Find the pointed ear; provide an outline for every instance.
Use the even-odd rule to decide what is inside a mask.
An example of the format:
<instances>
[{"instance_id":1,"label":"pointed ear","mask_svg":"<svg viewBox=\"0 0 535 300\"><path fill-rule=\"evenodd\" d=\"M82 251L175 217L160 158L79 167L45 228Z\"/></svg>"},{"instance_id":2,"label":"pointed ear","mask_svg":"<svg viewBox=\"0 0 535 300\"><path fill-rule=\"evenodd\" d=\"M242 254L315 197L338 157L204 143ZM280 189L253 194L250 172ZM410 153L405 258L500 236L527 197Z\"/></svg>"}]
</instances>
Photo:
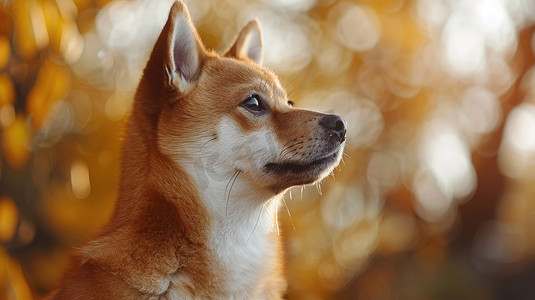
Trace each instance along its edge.
<instances>
[{"instance_id":1,"label":"pointed ear","mask_svg":"<svg viewBox=\"0 0 535 300\"><path fill-rule=\"evenodd\" d=\"M253 61L260 65L262 64L263 58L263 48L261 32L259 22L255 19L246 24L246 25L240 32L230 48L225 52L224 56L243 60L248 59Z\"/></svg>"},{"instance_id":2,"label":"pointed ear","mask_svg":"<svg viewBox=\"0 0 535 300\"><path fill-rule=\"evenodd\" d=\"M164 62L168 82L172 88L177 88L183 93L188 91L195 83L199 74L204 60L206 56L206 52L202 43L192 22L185 4L180 1L176 1L171 7L168 20L161 34L159 39L164 39L163 46L167 49L160 55L164 55Z\"/></svg>"}]
</instances>

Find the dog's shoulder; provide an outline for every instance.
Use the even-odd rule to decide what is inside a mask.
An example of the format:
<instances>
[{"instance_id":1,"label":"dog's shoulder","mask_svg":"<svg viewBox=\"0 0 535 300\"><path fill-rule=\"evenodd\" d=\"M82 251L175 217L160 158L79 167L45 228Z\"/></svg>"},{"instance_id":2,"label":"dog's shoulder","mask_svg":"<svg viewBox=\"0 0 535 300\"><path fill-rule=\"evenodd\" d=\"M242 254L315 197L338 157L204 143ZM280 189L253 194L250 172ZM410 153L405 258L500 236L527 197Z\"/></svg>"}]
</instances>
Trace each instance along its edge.
<instances>
[{"instance_id":1,"label":"dog's shoulder","mask_svg":"<svg viewBox=\"0 0 535 300\"><path fill-rule=\"evenodd\" d=\"M106 273L115 274L130 286L147 295L161 295L167 292L174 276L184 269L190 270L193 263L196 277L207 275L208 266L200 262L206 261L207 251L202 251L205 246L202 236L188 231L186 224L182 224L184 219L180 217L181 212L175 203L156 193L152 193L149 199L144 200L139 208L133 212L134 216L125 224L119 228L112 228L98 238L92 241L80 250L74 262L82 269L90 270L96 265ZM202 281L208 278L196 278Z\"/></svg>"}]
</instances>

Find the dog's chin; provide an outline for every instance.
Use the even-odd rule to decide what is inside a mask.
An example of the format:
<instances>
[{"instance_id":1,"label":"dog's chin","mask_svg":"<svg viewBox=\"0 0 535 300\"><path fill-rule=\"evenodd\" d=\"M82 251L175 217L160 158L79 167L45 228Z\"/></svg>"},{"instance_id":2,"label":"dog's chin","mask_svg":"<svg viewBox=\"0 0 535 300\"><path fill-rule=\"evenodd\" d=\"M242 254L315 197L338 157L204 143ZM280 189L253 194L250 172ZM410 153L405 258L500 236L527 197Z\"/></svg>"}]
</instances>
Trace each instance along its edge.
<instances>
[{"instance_id":1,"label":"dog's chin","mask_svg":"<svg viewBox=\"0 0 535 300\"><path fill-rule=\"evenodd\" d=\"M300 160L280 162L275 162L267 163L264 167L264 172L271 176L275 182L270 187L275 193L279 193L293 186L312 184L323 179L326 176L337 166L340 161L342 155L343 147L341 147L336 151L326 155L307 160Z\"/></svg>"}]
</instances>

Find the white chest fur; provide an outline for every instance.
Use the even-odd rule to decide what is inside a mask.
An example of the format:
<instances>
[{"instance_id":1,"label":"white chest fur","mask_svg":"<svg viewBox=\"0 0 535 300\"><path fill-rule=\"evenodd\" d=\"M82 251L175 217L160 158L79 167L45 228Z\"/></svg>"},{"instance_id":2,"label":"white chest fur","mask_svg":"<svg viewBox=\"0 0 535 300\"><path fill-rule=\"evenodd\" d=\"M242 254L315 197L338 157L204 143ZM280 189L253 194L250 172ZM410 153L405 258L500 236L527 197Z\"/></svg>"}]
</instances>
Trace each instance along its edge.
<instances>
[{"instance_id":1,"label":"white chest fur","mask_svg":"<svg viewBox=\"0 0 535 300\"><path fill-rule=\"evenodd\" d=\"M217 293L214 297L220 299L264 299L260 293L265 284L266 280L277 267L277 249L278 245L274 243L271 235L275 234L275 219L279 201L278 196L256 210L256 214L247 211L247 205L241 213L234 211L223 216L214 217L208 239L209 256L213 259L213 274L217 288ZM191 285L190 278L181 273L176 273L170 279L169 290L158 299L179 300L177 299L196 299L185 286Z\"/></svg>"},{"instance_id":2,"label":"white chest fur","mask_svg":"<svg viewBox=\"0 0 535 300\"><path fill-rule=\"evenodd\" d=\"M257 173L258 167L268 161L280 151L280 146L274 139L269 129L245 135L240 131L236 123L227 118L222 118L217 131L217 139L204 138L176 148L168 146L162 149L176 159L177 163L184 168L196 184L202 201L210 216L210 224L208 239L209 256L213 259L216 281L221 293L217 298L234 299L254 299L258 290L267 278L277 269L279 244L274 243L273 235L276 230L276 218L278 206L283 194L275 195L270 191L259 186L258 181L260 177ZM177 278L176 281L184 281L188 278Z\"/></svg>"},{"instance_id":3,"label":"white chest fur","mask_svg":"<svg viewBox=\"0 0 535 300\"><path fill-rule=\"evenodd\" d=\"M210 238L209 247L222 272L220 279L230 295L241 295L249 299L253 291L257 290L262 283L264 278L268 277L273 270L276 258L277 245L273 244L272 236L274 228L278 199L272 199L268 204L253 210L244 207L241 212L234 212L225 218L220 219L212 225Z\"/></svg>"}]
</instances>

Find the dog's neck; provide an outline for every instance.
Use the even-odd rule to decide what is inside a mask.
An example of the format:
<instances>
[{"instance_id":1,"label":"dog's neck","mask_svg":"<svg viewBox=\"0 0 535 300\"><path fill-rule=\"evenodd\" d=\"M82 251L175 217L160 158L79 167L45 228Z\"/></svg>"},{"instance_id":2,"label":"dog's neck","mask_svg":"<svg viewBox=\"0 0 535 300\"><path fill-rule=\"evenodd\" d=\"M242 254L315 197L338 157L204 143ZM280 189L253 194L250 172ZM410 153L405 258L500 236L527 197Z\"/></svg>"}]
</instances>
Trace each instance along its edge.
<instances>
[{"instance_id":1,"label":"dog's neck","mask_svg":"<svg viewBox=\"0 0 535 300\"><path fill-rule=\"evenodd\" d=\"M191 159L180 163L197 187L201 200L210 216L213 230L221 235L229 234L234 243L245 244L271 232L276 222L277 210L282 194L275 195L271 191L259 188L239 170L227 171L216 168L205 167L199 160Z\"/></svg>"},{"instance_id":2,"label":"dog's neck","mask_svg":"<svg viewBox=\"0 0 535 300\"><path fill-rule=\"evenodd\" d=\"M202 168L198 160L189 159L180 162L181 167L187 172L197 187L200 200L204 206L209 216L210 224L208 232L207 246L219 270L226 275L221 286L223 294L234 295L248 295L249 291L277 271L279 266L276 262L280 246L277 237L277 209L283 194L275 195L267 191L257 190L244 174L238 171L230 172L209 168Z\"/></svg>"}]
</instances>

